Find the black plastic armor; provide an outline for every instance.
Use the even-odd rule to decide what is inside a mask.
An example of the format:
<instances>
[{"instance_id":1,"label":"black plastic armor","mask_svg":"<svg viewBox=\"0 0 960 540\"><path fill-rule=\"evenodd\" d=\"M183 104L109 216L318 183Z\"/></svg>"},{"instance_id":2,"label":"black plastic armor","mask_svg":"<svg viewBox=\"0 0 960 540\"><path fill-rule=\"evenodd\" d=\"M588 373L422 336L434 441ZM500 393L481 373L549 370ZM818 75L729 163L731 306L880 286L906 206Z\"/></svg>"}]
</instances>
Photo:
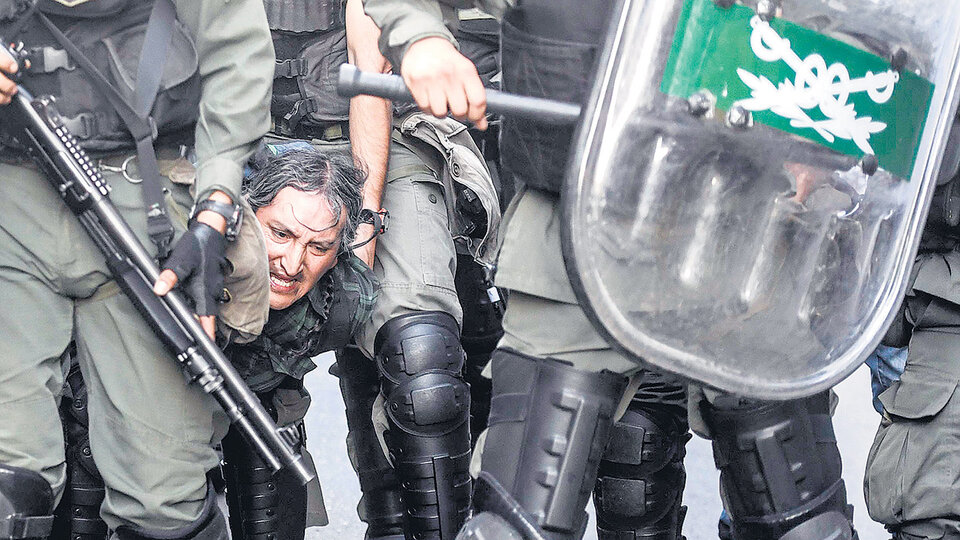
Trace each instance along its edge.
<instances>
[{"instance_id":1,"label":"black plastic armor","mask_svg":"<svg viewBox=\"0 0 960 540\"><path fill-rule=\"evenodd\" d=\"M469 477L470 443L469 421L470 395L462 374L465 358L459 339L460 329L451 315L441 312L418 312L397 317L383 324L375 339L375 350L389 429L384 435L401 487L402 498L406 513L406 532L408 537L420 539L437 538L444 540L453 538L466 517L470 499L471 482Z\"/></svg>"},{"instance_id":2,"label":"black plastic armor","mask_svg":"<svg viewBox=\"0 0 960 540\"><path fill-rule=\"evenodd\" d=\"M826 537L847 540L856 537L851 527L852 507L847 505L845 488L841 476L841 461L829 412L829 395L825 393L806 399L782 402L761 402L721 398L711 405L705 401L702 408L714 442L715 461L721 473L721 485L732 521L733 537L738 540L821 540Z\"/></svg>"},{"instance_id":3,"label":"black plastic armor","mask_svg":"<svg viewBox=\"0 0 960 540\"><path fill-rule=\"evenodd\" d=\"M38 473L17 467L0 464L0 540L45 540L51 532L53 521L52 514L54 499L51 487Z\"/></svg>"},{"instance_id":4,"label":"black plastic armor","mask_svg":"<svg viewBox=\"0 0 960 540\"><path fill-rule=\"evenodd\" d=\"M589 372L575 369L557 360L528 357L511 351L497 350L493 356L494 385L488 431L483 450L482 471L488 480L484 485L482 497L479 483L474 513L495 513L504 521L511 524L523 538L537 538L531 529L551 540L570 540L580 538L586 525L585 506L595 482L600 460L613 423L613 415L627 383L624 377L608 372ZM484 530L483 520L471 520L464 528L462 538L489 538L491 533Z\"/></svg>"},{"instance_id":5,"label":"black plastic armor","mask_svg":"<svg viewBox=\"0 0 960 540\"><path fill-rule=\"evenodd\" d=\"M640 387L622 418L615 423L601 461L594 495L598 525L598 537L603 540L678 540L682 538L681 529L686 509L681 504L686 475L683 464L686 443L690 438L686 417L685 399L686 393L684 385L657 374L646 372Z\"/></svg>"}]
</instances>

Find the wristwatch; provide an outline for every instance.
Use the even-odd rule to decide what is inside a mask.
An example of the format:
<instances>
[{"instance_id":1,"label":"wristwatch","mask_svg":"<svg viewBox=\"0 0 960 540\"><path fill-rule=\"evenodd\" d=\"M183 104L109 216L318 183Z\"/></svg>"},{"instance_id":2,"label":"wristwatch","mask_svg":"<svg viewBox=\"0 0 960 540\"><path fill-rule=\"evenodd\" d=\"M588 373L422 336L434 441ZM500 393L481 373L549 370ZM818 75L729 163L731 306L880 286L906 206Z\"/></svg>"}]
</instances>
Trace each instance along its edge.
<instances>
[{"instance_id":1,"label":"wristwatch","mask_svg":"<svg viewBox=\"0 0 960 540\"><path fill-rule=\"evenodd\" d=\"M190 221L193 221L200 212L207 211L212 211L222 216L226 221L226 230L224 235L227 241L231 242L235 240L241 227L243 214L240 204L229 204L211 199L206 199L196 203L191 211Z\"/></svg>"}]
</instances>

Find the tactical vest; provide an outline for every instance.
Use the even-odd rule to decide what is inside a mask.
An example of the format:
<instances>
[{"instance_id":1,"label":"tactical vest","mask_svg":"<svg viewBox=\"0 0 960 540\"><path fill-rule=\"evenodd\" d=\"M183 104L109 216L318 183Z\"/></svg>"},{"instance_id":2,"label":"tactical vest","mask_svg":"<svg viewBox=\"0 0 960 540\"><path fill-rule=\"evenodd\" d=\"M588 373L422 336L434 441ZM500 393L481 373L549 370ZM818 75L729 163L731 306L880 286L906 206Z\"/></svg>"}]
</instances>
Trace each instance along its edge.
<instances>
[{"instance_id":1,"label":"tactical vest","mask_svg":"<svg viewBox=\"0 0 960 540\"><path fill-rule=\"evenodd\" d=\"M345 0L264 0L269 25L272 33L276 57L276 63L271 112L273 119L273 131L281 135L304 138L333 123L347 121L349 112L349 99L340 97L335 90L339 66L347 61L347 49L344 16Z\"/></svg>"},{"instance_id":2,"label":"tactical vest","mask_svg":"<svg viewBox=\"0 0 960 540\"><path fill-rule=\"evenodd\" d=\"M24 55L30 66L22 72L24 84L36 95L56 96L58 109L64 117L66 125L88 151L99 152L133 147L134 141L116 109L64 41L68 39L119 94L136 110L138 68L153 5L153 1L127 0L89 0L69 7L55 0L38 0L37 13L27 12L19 20L0 22L0 34L9 42L22 42ZM172 23L172 34L166 58L151 59L150 65L163 65L158 92L151 108L144 113L155 135L177 132L194 125L197 117L201 83L198 74L198 55L191 35L180 22ZM58 32L48 26L40 17L47 17ZM159 54L148 46L145 54Z\"/></svg>"}]
</instances>

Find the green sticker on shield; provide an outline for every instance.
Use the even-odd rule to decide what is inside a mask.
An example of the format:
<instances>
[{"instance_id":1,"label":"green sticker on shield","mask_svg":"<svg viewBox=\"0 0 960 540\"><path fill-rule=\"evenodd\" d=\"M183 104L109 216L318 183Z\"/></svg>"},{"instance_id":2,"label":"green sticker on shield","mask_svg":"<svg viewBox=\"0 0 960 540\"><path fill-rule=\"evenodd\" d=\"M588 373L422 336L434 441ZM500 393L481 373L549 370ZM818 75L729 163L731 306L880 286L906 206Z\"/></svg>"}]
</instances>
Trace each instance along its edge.
<instances>
[{"instance_id":1,"label":"green sticker on shield","mask_svg":"<svg viewBox=\"0 0 960 540\"><path fill-rule=\"evenodd\" d=\"M754 121L805 138L841 153L859 158L867 154L877 155L880 166L894 174L910 179L934 88L932 83L911 72L893 70L889 61L851 45L782 19L763 20L745 6L720 7L712 0L687 0L680 18L661 88L666 94L686 98L702 90L710 91L717 99L717 107L722 110L738 105L752 112Z\"/></svg>"}]
</instances>

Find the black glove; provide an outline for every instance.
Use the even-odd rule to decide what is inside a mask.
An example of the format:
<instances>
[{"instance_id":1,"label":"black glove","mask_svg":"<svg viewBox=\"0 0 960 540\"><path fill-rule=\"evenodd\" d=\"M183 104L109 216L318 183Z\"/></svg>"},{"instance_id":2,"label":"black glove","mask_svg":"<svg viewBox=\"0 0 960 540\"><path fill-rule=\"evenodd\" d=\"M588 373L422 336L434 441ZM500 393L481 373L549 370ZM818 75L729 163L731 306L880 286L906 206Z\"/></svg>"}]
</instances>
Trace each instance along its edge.
<instances>
[{"instance_id":1,"label":"black glove","mask_svg":"<svg viewBox=\"0 0 960 540\"><path fill-rule=\"evenodd\" d=\"M228 268L225 252L227 241L223 234L212 227L203 223L193 221L174 247L171 254L164 262L164 269L172 270L176 274L178 284L194 302L196 314L200 316L217 315L221 298L223 293L224 275Z\"/></svg>"}]
</instances>

